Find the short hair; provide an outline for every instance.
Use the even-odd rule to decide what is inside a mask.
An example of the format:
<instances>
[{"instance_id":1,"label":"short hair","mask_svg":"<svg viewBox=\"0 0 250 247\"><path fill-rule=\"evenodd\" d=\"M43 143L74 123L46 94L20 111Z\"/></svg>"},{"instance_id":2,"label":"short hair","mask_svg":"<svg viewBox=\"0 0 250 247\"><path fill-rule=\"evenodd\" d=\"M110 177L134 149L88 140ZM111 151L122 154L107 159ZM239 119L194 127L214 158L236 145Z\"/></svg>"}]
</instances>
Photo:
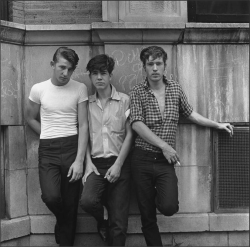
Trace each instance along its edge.
<instances>
[{"instance_id":1,"label":"short hair","mask_svg":"<svg viewBox=\"0 0 250 247\"><path fill-rule=\"evenodd\" d=\"M162 58L165 65L167 58L167 54L164 50L164 49L158 46L150 46L148 47L143 49L140 54L140 59L142 62L144 67L146 65L146 61L148 60L151 55L153 59L153 60L157 58L163 57Z\"/></svg>"},{"instance_id":2,"label":"short hair","mask_svg":"<svg viewBox=\"0 0 250 247\"><path fill-rule=\"evenodd\" d=\"M75 69L78 63L79 59L79 58L75 51L67 47L59 47L56 51L53 56L53 60L55 63L58 62L58 58L61 56L62 57L71 63L73 67L73 69Z\"/></svg>"},{"instance_id":3,"label":"short hair","mask_svg":"<svg viewBox=\"0 0 250 247\"><path fill-rule=\"evenodd\" d=\"M105 54L99 54L101 55L97 55L91 59L88 63L86 67L87 71L91 74L94 70L103 71L107 70L109 74L111 74L114 68L115 64L114 59L111 57Z\"/></svg>"}]
</instances>

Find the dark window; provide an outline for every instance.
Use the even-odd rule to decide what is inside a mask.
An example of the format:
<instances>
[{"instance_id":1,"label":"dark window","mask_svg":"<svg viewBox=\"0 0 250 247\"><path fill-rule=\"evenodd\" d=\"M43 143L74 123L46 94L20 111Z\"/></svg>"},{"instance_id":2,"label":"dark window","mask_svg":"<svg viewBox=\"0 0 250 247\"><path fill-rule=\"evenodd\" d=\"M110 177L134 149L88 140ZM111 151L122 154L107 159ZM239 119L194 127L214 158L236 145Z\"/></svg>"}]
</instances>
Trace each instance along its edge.
<instances>
[{"instance_id":1,"label":"dark window","mask_svg":"<svg viewBox=\"0 0 250 247\"><path fill-rule=\"evenodd\" d=\"M8 3L8 0L1 0L0 3L0 16L1 20L5 20L8 21L9 19Z\"/></svg>"},{"instance_id":2,"label":"dark window","mask_svg":"<svg viewBox=\"0 0 250 247\"><path fill-rule=\"evenodd\" d=\"M238 127L240 126L234 128L234 134L231 138L226 131L219 131L214 133L214 154L215 159L214 172L214 181L215 185L214 190L214 212L244 212L249 210L249 127Z\"/></svg>"},{"instance_id":3,"label":"dark window","mask_svg":"<svg viewBox=\"0 0 250 247\"><path fill-rule=\"evenodd\" d=\"M250 3L249 1L188 1L188 22L195 22L218 23L249 23L249 19Z\"/></svg>"}]
</instances>

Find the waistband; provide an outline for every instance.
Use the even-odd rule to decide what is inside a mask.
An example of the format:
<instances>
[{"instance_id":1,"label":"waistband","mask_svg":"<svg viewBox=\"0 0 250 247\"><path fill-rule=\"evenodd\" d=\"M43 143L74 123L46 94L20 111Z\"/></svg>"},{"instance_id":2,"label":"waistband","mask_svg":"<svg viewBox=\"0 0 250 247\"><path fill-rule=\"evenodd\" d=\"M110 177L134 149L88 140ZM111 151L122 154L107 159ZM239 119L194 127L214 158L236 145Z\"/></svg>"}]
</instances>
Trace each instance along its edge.
<instances>
[{"instance_id":1,"label":"waistband","mask_svg":"<svg viewBox=\"0 0 250 247\"><path fill-rule=\"evenodd\" d=\"M106 158L101 158L103 157L99 158L95 158L91 157L92 161L97 162L115 162L115 161L117 158L117 156L113 156Z\"/></svg>"},{"instance_id":2,"label":"waistband","mask_svg":"<svg viewBox=\"0 0 250 247\"><path fill-rule=\"evenodd\" d=\"M62 137L47 139L40 139L40 144L46 144L55 143L59 143L69 141L78 141L78 135L74 135L72 136Z\"/></svg>"},{"instance_id":3,"label":"waistband","mask_svg":"<svg viewBox=\"0 0 250 247\"><path fill-rule=\"evenodd\" d=\"M164 153L161 153L153 152L141 149L142 148L135 147L134 150L135 153L136 151L136 154L140 154L144 156L158 159L166 159L164 155L162 154Z\"/></svg>"}]
</instances>

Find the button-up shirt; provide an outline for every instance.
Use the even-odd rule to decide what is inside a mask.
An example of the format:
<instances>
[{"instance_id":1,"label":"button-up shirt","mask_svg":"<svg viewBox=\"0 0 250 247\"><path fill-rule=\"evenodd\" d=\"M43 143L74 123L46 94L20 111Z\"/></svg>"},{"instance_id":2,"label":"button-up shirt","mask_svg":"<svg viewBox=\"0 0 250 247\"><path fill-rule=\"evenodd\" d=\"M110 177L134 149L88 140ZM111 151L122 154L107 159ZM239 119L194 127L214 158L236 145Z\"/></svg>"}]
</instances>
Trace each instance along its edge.
<instances>
[{"instance_id":1,"label":"button-up shirt","mask_svg":"<svg viewBox=\"0 0 250 247\"><path fill-rule=\"evenodd\" d=\"M123 93L116 91L115 87L111 85L112 89L111 97L108 100L104 108L103 109L101 103L98 98L96 93L89 97L89 130L90 134L91 156L94 158L105 158L113 156L118 156L122 146L126 134L125 129L125 123L128 115L129 109L129 96Z\"/></svg>"},{"instance_id":2,"label":"button-up shirt","mask_svg":"<svg viewBox=\"0 0 250 247\"><path fill-rule=\"evenodd\" d=\"M155 134L174 148L175 144L176 131L179 118L179 112L187 118L192 113L193 109L189 104L186 96L181 87L179 83L174 81L165 79L164 76L165 90L165 99L164 116L162 117L159 106L158 102L153 92L150 88L147 79L143 82L135 86L130 93L130 124L136 121L141 121ZM162 152L160 148L156 147L151 144L147 142L138 135L135 141L135 146L147 151L156 152Z\"/></svg>"}]
</instances>

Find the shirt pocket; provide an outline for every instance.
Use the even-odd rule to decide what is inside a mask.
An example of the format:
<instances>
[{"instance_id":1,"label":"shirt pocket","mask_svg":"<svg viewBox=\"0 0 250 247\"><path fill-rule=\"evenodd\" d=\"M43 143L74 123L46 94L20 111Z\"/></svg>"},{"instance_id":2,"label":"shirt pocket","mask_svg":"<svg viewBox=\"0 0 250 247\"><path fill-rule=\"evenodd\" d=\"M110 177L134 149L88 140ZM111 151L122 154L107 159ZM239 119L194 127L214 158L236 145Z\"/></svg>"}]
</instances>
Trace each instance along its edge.
<instances>
[{"instance_id":1,"label":"shirt pocket","mask_svg":"<svg viewBox=\"0 0 250 247\"><path fill-rule=\"evenodd\" d=\"M111 115L111 131L114 133L119 133L119 134L124 132L125 130L125 120L126 122L125 113L123 117L123 115L117 116Z\"/></svg>"},{"instance_id":2,"label":"shirt pocket","mask_svg":"<svg viewBox=\"0 0 250 247\"><path fill-rule=\"evenodd\" d=\"M110 111L111 129L112 132L119 133L120 135L120 133L124 132L125 128L125 124L126 118L125 113L123 108L123 104L120 102L115 102L114 104L113 102L113 107L111 107Z\"/></svg>"}]
</instances>

